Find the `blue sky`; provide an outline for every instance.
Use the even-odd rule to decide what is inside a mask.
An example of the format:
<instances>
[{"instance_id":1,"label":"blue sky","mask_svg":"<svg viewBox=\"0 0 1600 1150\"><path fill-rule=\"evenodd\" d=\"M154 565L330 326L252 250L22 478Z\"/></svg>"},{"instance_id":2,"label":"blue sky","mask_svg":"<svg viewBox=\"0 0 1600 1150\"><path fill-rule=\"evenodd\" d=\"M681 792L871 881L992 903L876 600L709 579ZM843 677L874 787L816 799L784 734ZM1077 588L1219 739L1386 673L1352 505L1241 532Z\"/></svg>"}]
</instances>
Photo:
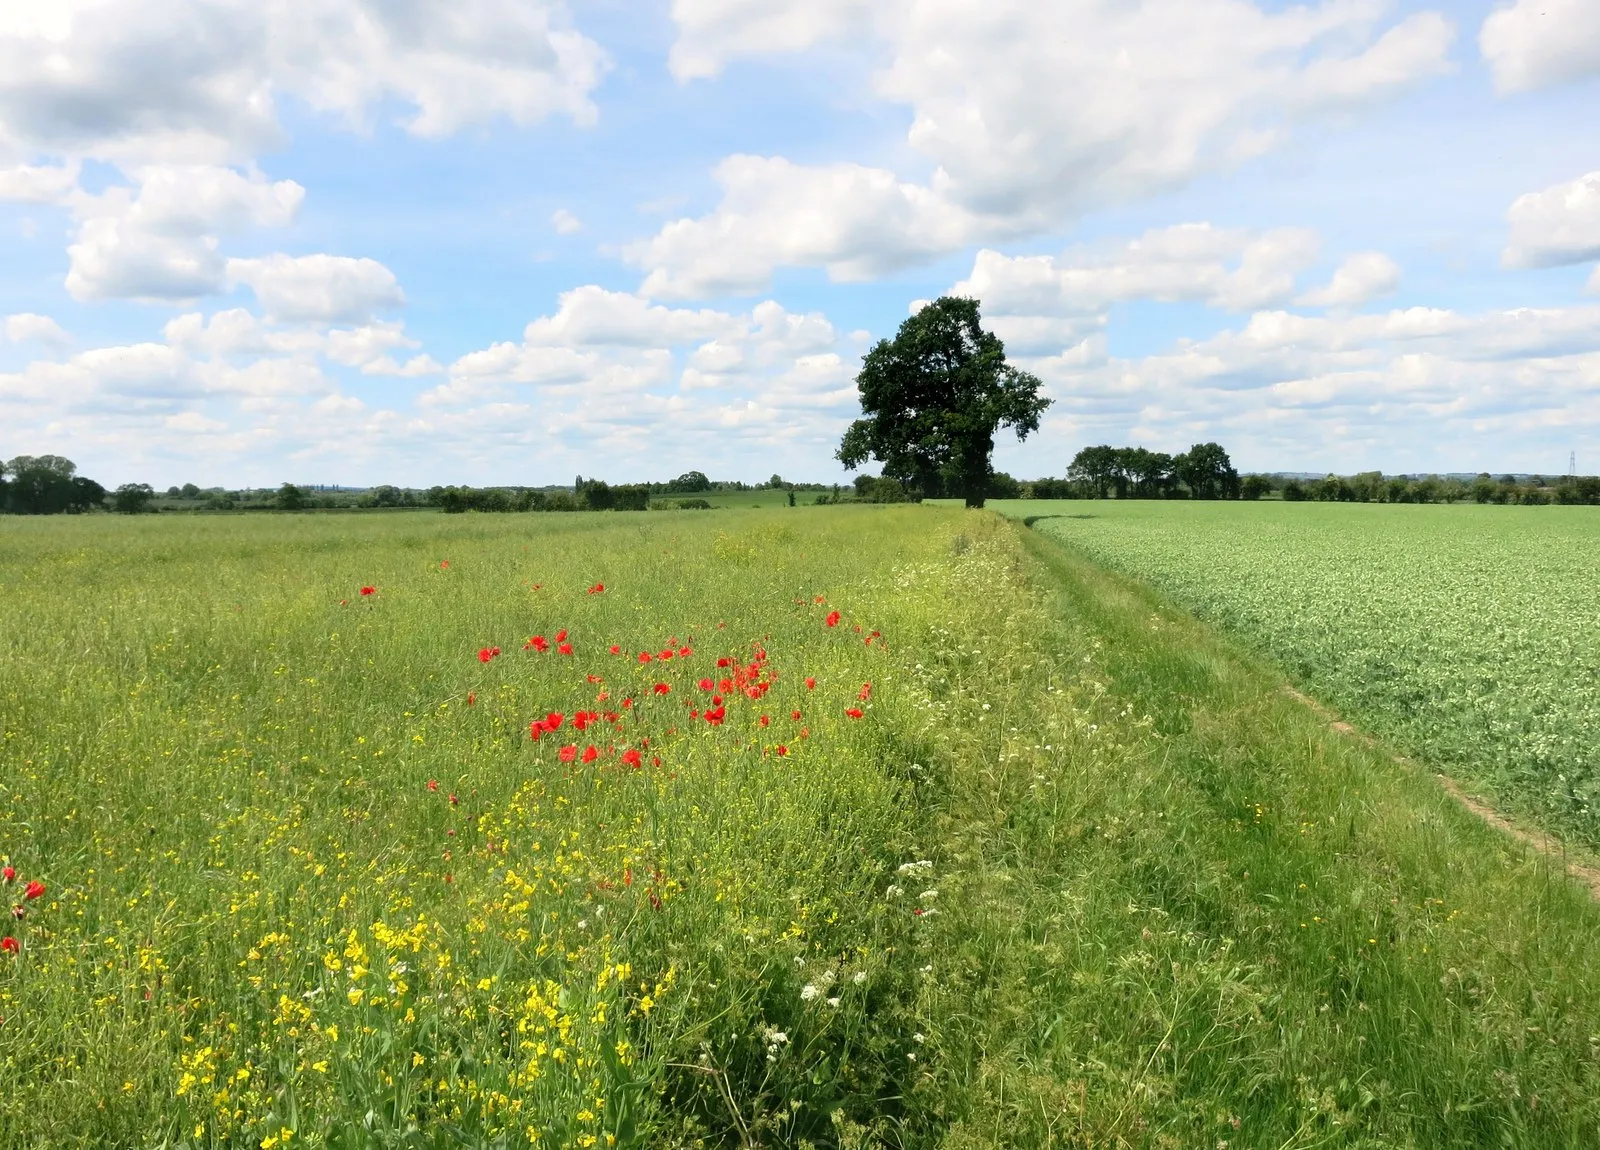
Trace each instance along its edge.
<instances>
[{"instance_id":1,"label":"blue sky","mask_svg":"<svg viewBox=\"0 0 1600 1150\"><path fill-rule=\"evenodd\" d=\"M1600 6L1587 0L1461 3L1037 0L662 0L460 0L453 6L359 0L170 0L155 10L123 0L13 0L0 6L0 456L59 452L105 483L544 483L592 473L619 481L669 477L693 466L727 478L843 479L831 453L854 410L853 376L862 352L924 300L953 289L976 295L1017 361L1040 375L1056 402L1036 437L1000 445L997 464L1022 476L1060 474L1079 446L1106 441L1170 450L1216 438L1248 469L1559 471L1600 467Z\"/></svg>"}]
</instances>

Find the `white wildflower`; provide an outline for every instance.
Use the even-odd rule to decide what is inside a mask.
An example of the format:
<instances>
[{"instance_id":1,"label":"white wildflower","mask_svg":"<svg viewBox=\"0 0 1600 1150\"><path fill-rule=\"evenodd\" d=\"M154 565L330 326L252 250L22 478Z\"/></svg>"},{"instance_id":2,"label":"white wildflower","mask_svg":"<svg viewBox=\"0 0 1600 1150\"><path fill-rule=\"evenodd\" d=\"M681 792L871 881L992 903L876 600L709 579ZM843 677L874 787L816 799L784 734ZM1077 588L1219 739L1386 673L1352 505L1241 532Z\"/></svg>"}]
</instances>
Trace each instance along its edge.
<instances>
[{"instance_id":1,"label":"white wildflower","mask_svg":"<svg viewBox=\"0 0 1600 1150\"><path fill-rule=\"evenodd\" d=\"M800 996L803 1001L812 1001L818 996L819 991L816 985L809 983L800 990Z\"/></svg>"}]
</instances>

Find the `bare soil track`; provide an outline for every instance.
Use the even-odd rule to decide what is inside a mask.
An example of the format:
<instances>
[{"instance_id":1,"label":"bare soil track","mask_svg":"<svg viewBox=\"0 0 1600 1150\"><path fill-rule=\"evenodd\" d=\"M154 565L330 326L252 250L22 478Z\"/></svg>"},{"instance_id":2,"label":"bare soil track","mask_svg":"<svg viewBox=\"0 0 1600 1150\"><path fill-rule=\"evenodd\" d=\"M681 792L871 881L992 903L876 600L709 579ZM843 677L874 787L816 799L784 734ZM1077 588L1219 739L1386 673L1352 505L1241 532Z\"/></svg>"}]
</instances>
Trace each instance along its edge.
<instances>
[{"instance_id":1,"label":"bare soil track","mask_svg":"<svg viewBox=\"0 0 1600 1150\"><path fill-rule=\"evenodd\" d=\"M1591 861L1574 858L1562 841L1536 829L1520 826L1466 790L1457 780L1446 774L1434 772L1443 790L1464 808L1491 826L1564 869L1568 875L1587 888L1593 898L1600 902L1600 866ZM1319 702L1290 686L1284 686L1285 693L1324 718L1332 730L1375 748L1380 746L1378 740L1354 727ZM1418 769L1417 763L1403 756L1393 755L1394 762L1411 769Z\"/></svg>"}]
</instances>

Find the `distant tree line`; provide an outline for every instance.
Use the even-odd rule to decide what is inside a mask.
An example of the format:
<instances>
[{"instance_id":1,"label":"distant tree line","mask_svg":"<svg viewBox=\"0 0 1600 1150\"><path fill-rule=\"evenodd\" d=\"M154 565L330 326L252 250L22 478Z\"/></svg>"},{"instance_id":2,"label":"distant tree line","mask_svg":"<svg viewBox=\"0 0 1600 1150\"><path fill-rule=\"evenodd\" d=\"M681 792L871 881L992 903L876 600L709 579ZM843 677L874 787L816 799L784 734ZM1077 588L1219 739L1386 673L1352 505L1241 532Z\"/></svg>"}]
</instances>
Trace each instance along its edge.
<instances>
[{"instance_id":1,"label":"distant tree line","mask_svg":"<svg viewBox=\"0 0 1600 1150\"><path fill-rule=\"evenodd\" d=\"M707 496L768 489L788 491L791 507L797 492L816 492L815 504L914 502L944 494L942 482L929 492L912 479L859 474L851 485L789 482L775 474L765 484L714 480L696 470L663 482L619 484L578 476L571 488L435 486L424 490L381 485L366 489L319 487L286 483L275 489L201 488L191 482L159 492L143 483L124 484L112 491L77 472L76 464L62 456L20 456L0 464L0 513L23 515L66 514L107 511L129 514L167 510L206 511L290 511L434 508L450 513L682 509L710 508ZM1318 478L1238 473L1219 444L1203 442L1178 455L1105 445L1083 448L1073 459L1064 478L1019 479L991 470L983 491L988 499L1184 498L1346 502L1600 505L1600 476L1575 476L1388 476L1376 471Z\"/></svg>"},{"instance_id":2,"label":"distant tree line","mask_svg":"<svg viewBox=\"0 0 1600 1150\"><path fill-rule=\"evenodd\" d=\"M1068 466L1067 477L1082 492L1094 498L1120 498L1166 499L1185 496L1200 499L1236 499L1242 495L1242 482L1225 449L1215 442L1195 444L1188 451L1175 455L1134 447L1091 446L1081 449Z\"/></svg>"},{"instance_id":3,"label":"distant tree line","mask_svg":"<svg viewBox=\"0 0 1600 1150\"><path fill-rule=\"evenodd\" d=\"M1250 476L1263 484L1263 494L1275 490L1287 501L1422 503L1449 503L1470 501L1481 504L1542 505L1600 505L1600 476L1563 476L1551 479L1536 475L1522 478L1507 474L1497 479L1485 472L1470 480L1452 476L1387 476L1373 470L1349 476L1329 475L1321 479L1308 479Z\"/></svg>"},{"instance_id":4,"label":"distant tree line","mask_svg":"<svg viewBox=\"0 0 1600 1150\"><path fill-rule=\"evenodd\" d=\"M110 493L98 482L77 474L77 466L73 461L57 455L19 456L0 464L0 512L21 515L76 514L103 509L134 515L148 509L155 492L146 484L125 484Z\"/></svg>"}]
</instances>

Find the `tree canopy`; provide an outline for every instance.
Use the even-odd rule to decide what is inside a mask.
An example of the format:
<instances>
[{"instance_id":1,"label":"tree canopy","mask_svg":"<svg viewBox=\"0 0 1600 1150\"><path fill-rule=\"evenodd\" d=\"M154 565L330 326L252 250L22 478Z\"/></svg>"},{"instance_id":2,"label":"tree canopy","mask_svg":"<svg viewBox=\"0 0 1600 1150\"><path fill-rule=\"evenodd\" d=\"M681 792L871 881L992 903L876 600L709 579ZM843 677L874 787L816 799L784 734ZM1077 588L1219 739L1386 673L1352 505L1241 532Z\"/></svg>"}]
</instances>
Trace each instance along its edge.
<instances>
[{"instance_id":1,"label":"tree canopy","mask_svg":"<svg viewBox=\"0 0 1600 1150\"><path fill-rule=\"evenodd\" d=\"M102 504L106 495L105 489L97 482L76 474L77 468L71 460L55 455L19 456L0 466L0 509L16 514L38 514L79 513Z\"/></svg>"},{"instance_id":2,"label":"tree canopy","mask_svg":"<svg viewBox=\"0 0 1600 1150\"><path fill-rule=\"evenodd\" d=\"M1001 426L1013 429L1020 440L1038 429L1041 415L1051 401L1040 395L1040 379L1007 363L1002 340L982 328L977 300L946 296L933 301L903 322L893 340L881 340L866 356L857 380L863 415L847 429L836 456L846 467L857 468L870 458L883 463L883 475L927 496L961 495L969 507L982 507L990 488L994 435Z\"/></svg>"},{"instance_id":3,"label":"tree canopy","mask_svg":"<svg viewBox=\"0 0 1600 1150\"><path fill-rule=\"evenodd\" d=\"M1137 447L1092 446L1081 449L1069 464L1067 477L1097 498L1108 498L1114 491L1117 498L1164 498L1172 496L1181 482L1193 497L1199 499L1238 498L1241 492L1240 479L1225 449L1214 442L1193 445L1189 451L1174 456Z\"/></svg>"}]
</instances>

